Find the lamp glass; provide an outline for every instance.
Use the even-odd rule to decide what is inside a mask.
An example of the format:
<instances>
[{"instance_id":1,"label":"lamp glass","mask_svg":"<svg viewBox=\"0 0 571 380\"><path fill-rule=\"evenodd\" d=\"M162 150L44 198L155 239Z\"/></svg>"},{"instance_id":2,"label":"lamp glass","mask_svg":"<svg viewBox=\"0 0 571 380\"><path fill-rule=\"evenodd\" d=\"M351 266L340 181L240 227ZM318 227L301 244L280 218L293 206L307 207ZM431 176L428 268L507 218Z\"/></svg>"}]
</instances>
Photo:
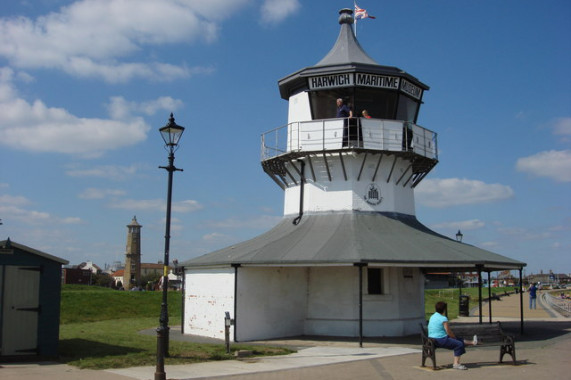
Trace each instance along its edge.
<instances>
[{"instance_id":1,"label":"lamp glass","mask_svg":"<svg viewBox=\"0 0 571 380\"><path fill-rule=\"evenodd\" d=\"M166 125L159 129L159 130L164 141L167 146L177 146L183 133L185 128L181 126L176 124L173 115L171 114L169 121Z\"/></svg>"}]
</instances>

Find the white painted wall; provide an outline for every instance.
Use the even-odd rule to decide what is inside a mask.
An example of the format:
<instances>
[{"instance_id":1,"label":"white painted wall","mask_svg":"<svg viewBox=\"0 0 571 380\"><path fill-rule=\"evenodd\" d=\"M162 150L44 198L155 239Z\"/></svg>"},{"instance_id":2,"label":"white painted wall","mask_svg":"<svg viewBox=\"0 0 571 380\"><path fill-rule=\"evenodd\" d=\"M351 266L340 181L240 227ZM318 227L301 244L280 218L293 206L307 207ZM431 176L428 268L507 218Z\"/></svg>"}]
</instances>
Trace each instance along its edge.
<instances>
[{"instance_id":1,"label":"white painted wall","mask_svg":"<svg viewBox=\"0 0 571 380\"><path fill-rule=\"evenodd\" d=\"M245 341L307 335L359 337L359 307L358 268L351 266L323 267L244 267L238 267L237 313L233 316L234 268L187 270L186 277L187 291L185 307L185 333L224 339L224 312L228 310L236 321L236 337L238 341ZM423 276L416 267L404 272L403 268L386 267L384 271L384 295L367 295L366 267L363 271L363 336L400 336L418 333L418 324L424 320L423 288ZM235 336L231 330L231 340Z\"/></svg>"},{"instance_id":2,"label":"white painted wall","mask_svg":"<svg viewBox=\"0 0 571 380\"><path fill-rule=\"evenodd\" d=\"M312 120L308 92L301 92L293 95L289 98L288 107L288 123L303 121Z\"/></svg>"},{"instance_id":3,"label":"white painted wall","mask_svg":"<svg viewBox=\"0 0 571 380\"><path fill-rule=\"evenodd\" d=\"M424 278L418 268L405 269L398 267L389 267L384 269L386 295L365 295L363 299L363 328L365 336L404 336L418 333L419 323L424 322ZM366 294L366 269L364 269L364 294Z\"/></svg>"},{"instance_id":4,"label":"white painted wall","mask_svg":"<svg viewBox=\"0 0 571 380\"><path fill-rule=\"evenodd\" d=\"M370 155L363 168L360 179L358 180L364 155L355 155L348 154L343 156L347 180L344 177L339 157L328 158L328 165L333 177L330 182L325 169L323 160L318 158L311 158L317 181L313 181L308 163L305 167L305 174L307 181L304 187L304 212L351 211L397 212L409 215L415 215L414 190L410 187L411 182L403 186L410 172L406 172L409 162L398 158L389 180L389 176L395 156L383 156L375 178L375 170L377 166L379 156ZM284 198L284 215L293 215L299 213L299 203L300 185L286 188ZM375 184L380 191L382 200L378 205L372 205L366 202L365 197L371 184ZM398 184L397 182L403 173L407 173Z\"/></svg>"},{"instance_id":5,"label":"white painted wall","mask_svg":"<svg viewBox=\"0 0 571 380\"><path fill-rule=\"evenodd\" d=\"M303 323L305 318L307 297L307 268L299 267L239 267L238 272L238 302L236 320L237 341L241 341L303 335Z\"/></svg>"},{"instance_id":6,"label":"white painted wall","mask_svg":"<svg viewBox=\"0 0 571 380\"><path fill-rule=\"evenodd\" d=\"M185 272L185 303L184 330L186 334L205 336L220 339L224 339L225 328L224 323L225 311L230 312L231 318L234 318L234 268L213 268L209 269L187 269ZM230 335L233 336L233 327L231 327Z\"/></svg>"}]
</instances>

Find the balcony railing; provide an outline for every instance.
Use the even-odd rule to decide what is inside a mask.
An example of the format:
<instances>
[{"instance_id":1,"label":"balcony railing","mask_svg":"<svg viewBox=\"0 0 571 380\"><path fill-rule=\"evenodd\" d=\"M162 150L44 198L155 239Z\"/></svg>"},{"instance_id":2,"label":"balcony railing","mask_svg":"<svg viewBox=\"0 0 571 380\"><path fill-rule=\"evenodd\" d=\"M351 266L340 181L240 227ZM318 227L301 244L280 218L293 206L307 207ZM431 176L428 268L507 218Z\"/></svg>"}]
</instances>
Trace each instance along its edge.
<instances>
[{"instance_id":1,"label":"balcony railing","mask_svg":"<svg viewBox=\"0 0 571 380\"><path fill-rule=\"evenodd\" d=\"M437 143L437 134L418 125L407 122L392 120L353 118L347 119L338 118L329 119L293 122L262 134L262 148L261 157L263 161L288 153L297 152L308 152L351 149L359 149L398 152L411 152L433 160L438 160Z\"/></svg>"}]
</instances>

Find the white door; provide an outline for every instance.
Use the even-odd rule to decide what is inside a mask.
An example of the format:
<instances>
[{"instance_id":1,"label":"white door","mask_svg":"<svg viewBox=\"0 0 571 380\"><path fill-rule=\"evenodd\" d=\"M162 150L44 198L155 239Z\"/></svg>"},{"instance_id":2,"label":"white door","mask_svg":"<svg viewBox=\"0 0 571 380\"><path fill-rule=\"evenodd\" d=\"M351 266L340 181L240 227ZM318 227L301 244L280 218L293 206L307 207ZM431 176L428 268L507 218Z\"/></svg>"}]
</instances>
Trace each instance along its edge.
<instances>
[{"instance_id":1,"label":"white door","mask_svg":"<svg viewBox=\"0 0 571 380\"><path fill-rule=\"evenodd\" d=\"M1 346L1 356L14 355L26 355L38 353L37 341L39 306L40 268L27 266L4 266L3 291L2 298L3 302L1 334L2 339Z\"/></svg>"}]
</instances>

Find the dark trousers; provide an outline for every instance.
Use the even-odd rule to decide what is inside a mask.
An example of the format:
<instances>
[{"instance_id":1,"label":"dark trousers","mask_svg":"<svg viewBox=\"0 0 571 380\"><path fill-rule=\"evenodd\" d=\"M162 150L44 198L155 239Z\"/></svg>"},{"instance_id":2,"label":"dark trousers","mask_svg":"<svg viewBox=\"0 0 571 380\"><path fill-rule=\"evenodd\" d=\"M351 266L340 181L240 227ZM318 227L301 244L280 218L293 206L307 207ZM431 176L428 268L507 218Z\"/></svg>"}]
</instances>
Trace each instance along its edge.
<instances>
[{"instance_id":1,"label":"dark trousers","mask_svg":"<svg viewBox=\"0 0 571 380\"><path fill-rule=\"evenodd\" d=\"M434 338L436 347L445 348L454 350L454 356L459 356L463 355L466 351L465 352L465 347L464 340L461 338L454 339L447 336L448 337L442 338Z\"/></svg>"}]
</instances>

